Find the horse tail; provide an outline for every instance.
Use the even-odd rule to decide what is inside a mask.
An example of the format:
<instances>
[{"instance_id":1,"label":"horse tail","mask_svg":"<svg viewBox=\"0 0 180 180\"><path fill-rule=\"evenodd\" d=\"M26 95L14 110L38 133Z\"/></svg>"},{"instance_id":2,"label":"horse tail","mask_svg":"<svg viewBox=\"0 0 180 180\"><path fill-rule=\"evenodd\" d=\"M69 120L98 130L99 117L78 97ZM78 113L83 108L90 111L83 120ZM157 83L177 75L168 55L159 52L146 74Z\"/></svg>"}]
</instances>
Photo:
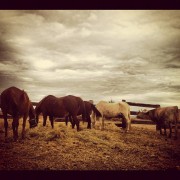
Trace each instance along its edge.
<instances>
[{"instance_id":1,"label":"horse tail","mask_svg":"<svg viewBox=\"0 0 180 180\"><path fill-rule=\"evenodd\" d=\"M95 106L94 104L91 104L91 107L93 111L97 117L101 117L102 115L101 114Z\"/></svg>"},{"instance_id":2,"label":"horse tail","mask_svg":"<svg viewBox=\"0 0 180 180\"><path fill-rule=\"evenodd\" d=\"M177 105L176 108L176 113L175 111L176 116L175 119L176 117L175 123L177 124L179 120L179 111Z\"/></svg>"},{"instance_id":3,"label":"horse tail","mask_svg":"<svg viewBox=\"0 0 180 180\"><path fill-rule=\"evenodd\" d=\"M176 109L175 116L176 114L175 121L175 137L177 140L178 136L178 121L180 120L179 117L179 111L177 106L176 105Z\"/></svg>"},{"instance_id":4,"label":"horse tail","mask_svg":"<svg viewBox=\"0 0 180 180\"><path fill-rule=\"evenodd\" d=\"M124 130L127 126L127 122L126 118L123 113L120 113L120 115L122 118L122 127Z\"/></svg>"}]
</instances>

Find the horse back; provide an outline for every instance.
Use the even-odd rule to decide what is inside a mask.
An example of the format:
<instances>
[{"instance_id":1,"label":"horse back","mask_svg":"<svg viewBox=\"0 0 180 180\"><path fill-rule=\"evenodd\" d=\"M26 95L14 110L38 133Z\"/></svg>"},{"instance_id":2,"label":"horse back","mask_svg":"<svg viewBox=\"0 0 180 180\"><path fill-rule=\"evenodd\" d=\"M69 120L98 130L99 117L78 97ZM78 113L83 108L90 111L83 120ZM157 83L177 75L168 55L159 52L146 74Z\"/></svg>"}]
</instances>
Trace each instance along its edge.
<instances>
[{"instance_id":1,"label":"horse back","mask_svg":"<svg viewBox=\"0 0 180 180\"><path fill-rule=\"evenodd\" d=\"M62 98L58 98L52 95L47 95L49 96L44 97L37 105L35 109L36 114L38 114L42 112L44 114L50 115L52 114L59 109L59 110L62 108L59 108L60 104L58 102L61 100L58 100Z\"/></svg>"},{"instance_id":2,"label":"horse back","mask_svg":"<svg viewBox=\"0 0 180 180\"><path fill-rule=\"evenodd\" d=\"M156 122L158 122L162 124L168 124L168 122L176 123L178 119L177 117L178 115L178 107L176 106L170 106L172 107L167 107L157 108L149 111L151 111L151 119L152 119Z\"/></svg>"},{"instance_id":3,"label":"horse back","mask_svg":"<svg viewBox=\"0 0 180 180\"><path fill-rule=\"evenodd\" d=\"M103 116L109 118L118 116L120 112L119 109L119 104L117 103L110 103L102 101L100 101L96 106L97 108Z\"/></svg>"},{"instance_id":4,"label":"horse back","mask_svg":"<svg viewBox=\"0 0 180 180\"><path fill-rule=\"evenodd\" d=\"M3 112L13 115L16 114L20 115L24 115L24 114L29 112L29 108L30 104L29 98L26 92L19 89L15 87L11 87L5 90L1 93L1 107Z\"/></svg>"},{"instance_id":5,"label":"horse back","mask_svg":"<svg viewBox=\"0 0 180 180\"><path fill-rule=\"evenodd\" d=\"M35 111L36 113L40 113L44 111L45 109L49 108L49 105L51 107L53 102L55 101L56 97L52 95L49 95L45 97L36 105Z\"/></svg>"},{"instance_id":6,"label":"horse back","mask_svg":"<svg viewBox=\"0 0 180 180\"><path fill-rule=\"evenodd\" d=\"M78 97L70 95L64 97L63 97L62 101L63 99L63 104L67 110L68 112L72 113L76 112L77 114L80 109L80 99Z\"/></svg>"},{"instance_id":7,"label":"horse back","mask_svg":"<svg viewBox=\"0 0 180 180\"><path fill-rule=\"evenodd\" d=\"M64 97L63 98L63 103L65 108L71 115L75 115L76 116L82 114L84 118L86 117L86 113L85 104L83 100L79 97L71 95L69 95Z\"/></svg>"}]
</instances>

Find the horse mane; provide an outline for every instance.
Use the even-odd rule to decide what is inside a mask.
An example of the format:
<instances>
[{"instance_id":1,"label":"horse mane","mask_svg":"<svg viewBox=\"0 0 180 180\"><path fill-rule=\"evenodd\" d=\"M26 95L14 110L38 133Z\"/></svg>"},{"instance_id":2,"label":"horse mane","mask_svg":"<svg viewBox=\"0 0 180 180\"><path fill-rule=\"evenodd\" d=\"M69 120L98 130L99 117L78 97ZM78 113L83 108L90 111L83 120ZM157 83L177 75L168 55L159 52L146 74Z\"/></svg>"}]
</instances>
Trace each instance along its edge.
<instances>
[{"instance_id":1,"label":"horse mane","mask_svg":"<svg viewBox=\"0 0 180 180\"><path fill-rule=\"evenodd\" d=\"M41 100L36 106L35 109L35 113L39 113L41 106L41 105L43 101L47 96Z\"/></svg>"}]
</instances>

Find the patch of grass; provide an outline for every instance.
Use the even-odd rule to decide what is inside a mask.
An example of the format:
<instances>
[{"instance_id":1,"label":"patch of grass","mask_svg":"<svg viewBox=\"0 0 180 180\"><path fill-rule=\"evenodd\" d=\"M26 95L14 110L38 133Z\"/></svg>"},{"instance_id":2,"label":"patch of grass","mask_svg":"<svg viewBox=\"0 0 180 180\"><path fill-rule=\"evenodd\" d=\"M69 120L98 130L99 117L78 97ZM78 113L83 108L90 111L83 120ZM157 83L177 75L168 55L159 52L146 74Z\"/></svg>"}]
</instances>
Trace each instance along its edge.
<instances>
[{"instance_id":1,"label":"patch of grass","mask_svg":"<svg viewBox=\"0 0 180 180\"><path fill-rule=\"evenodd\" d=\"M39 133L37 132L32 131L27 134L31 137L39 137Z\"/></svg>"},{"instance_id":2,"label":"patch of grass","mask_svg":"<svg viewBox=\"0 0 180 180\"><path fill-rule=\"evenodd\" d=\"M179 165L180 154L179 145L180 142L169 139L167 141L156 132L154 126L150 126L136 125L133 124L132 130L128 133L124 133L120 128L115 126L114 122L105 121L105 130L91 129L87 129L87 123L79 123L82 130L77 132L76 128L72 129L70 122L67 127L64 122L55 122L53 130L49 121L45 127L42 124L42 117L37 127L31 129L26 125L26 136L30 138L13 143L13 140L6 143L4 141L4 133L0 133L0 153L2 156L0 163L0 169L8 169L18 170L28 169L30 170L35 169L42 170L46 169L51 170L51 169L58 170L116 170L153 170L173 168ZM13 132L11 126L9 129L9 137L13 138L12 134ZM19 130L19 135L21 134L22 126L20 123ZM2 122L1 127L3 127L3 122Z\"/></svg>"},{"instance_id":3,"label":"patch of grass","mask_svg":"<svg viewBox=\"0 0 180 180\"><path fill-rule=\"evenodd\" d=\"M4 133L5 131L2 129L0 129L0 133Z\"/></svg>"},{"instance_id":4,"label":"patch of grass","mask_svg":"<svg viewBox=\"0 0 180 180\"><path fill-rule=\"evenodd\" d=\"M47 133L45 139L47 141L52 141L58 139L56 138L60 138L60 134L54 131L50 131L52 132Z\"/></svg>"}]
</instances>

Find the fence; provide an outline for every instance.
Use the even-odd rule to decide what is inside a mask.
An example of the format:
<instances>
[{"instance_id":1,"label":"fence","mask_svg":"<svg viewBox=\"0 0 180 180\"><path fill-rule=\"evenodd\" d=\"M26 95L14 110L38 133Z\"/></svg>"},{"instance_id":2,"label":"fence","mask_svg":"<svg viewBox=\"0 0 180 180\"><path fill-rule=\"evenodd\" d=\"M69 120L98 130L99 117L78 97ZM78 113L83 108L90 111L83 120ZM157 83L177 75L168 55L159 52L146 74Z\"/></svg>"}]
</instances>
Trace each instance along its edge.
<instances>
[{"instance_id":1,"label":"fence","mask_svg":"<svg viewBox=\"0 0 180 180\"><path fill-rule=\"evenodd\" d=\"M122 101L127 103L131 106L145 107L153 108L157 108L161 106L158 104L150 104L138 103L130 102L126 102L126 100L122 100ZM137 115L138 112L136 111L131 111L131 113L130 111L131 115Z\"/></svg>"},{"instance_id":2,"label":"fence","mask_svg":"<svg viewBox=\"0 0 180 180\"><path fill-rule=\"evenodd\" d=\"M126 102L126 100L122 100L122 101L127 103L131 106L142 107L154 108L158 108L161 106L158 104L150 104L140 103L130 102ZM132 123L137 124L154 124L154 122L150 120L146 119L139 119L135 118L137 119L133 119ZM130 111L130 114L133 115L137 115L138 113L138 111Z\"/></svg>"}]
</instances>

